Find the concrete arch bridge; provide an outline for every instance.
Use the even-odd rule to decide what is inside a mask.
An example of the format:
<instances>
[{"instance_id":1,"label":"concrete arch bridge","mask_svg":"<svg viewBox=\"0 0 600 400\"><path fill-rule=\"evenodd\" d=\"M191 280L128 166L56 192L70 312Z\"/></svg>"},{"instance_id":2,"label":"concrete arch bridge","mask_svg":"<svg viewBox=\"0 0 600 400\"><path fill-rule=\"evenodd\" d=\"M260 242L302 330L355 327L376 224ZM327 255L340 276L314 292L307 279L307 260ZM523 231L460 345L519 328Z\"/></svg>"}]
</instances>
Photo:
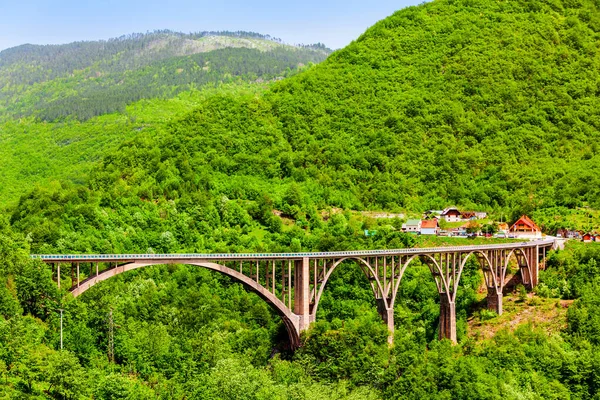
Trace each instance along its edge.
<instances>
[{"instance_id":1,"label":"concrete arch bridge","mask_svg":"<svg viewBox=\"0 0 600 400\"><path fill-rule=\"evenodd\" d=\"M61 267L70 269L72 286L69 291L76 297L100 282L133 269L162 264L187 264L209 269L227 275L261 297L275 309L284 322L292 350L300 345L300 333L308 328L315 320L317 309L325 287L333 271L346 260L354 261L362 269L369 281L378 306L378 311L390 331L390 344L393 338L394 324L394 306L404 272L417 259L428 265L435 280L440 297L440 316L439 337L456 342L456 322L455 299L461 275L467 261L472 257L477 260L483 272L487 289L488 307L501 315L503 291L510 260L516 259L523 284L530 290L537 285L540 265L544 261L547 251L555 247L554 239L518 243L387 250L291 253L227 254L133 254L111 255L31 255L51 265L59 288L62 280Z\"/></svg>"}]
</instances>

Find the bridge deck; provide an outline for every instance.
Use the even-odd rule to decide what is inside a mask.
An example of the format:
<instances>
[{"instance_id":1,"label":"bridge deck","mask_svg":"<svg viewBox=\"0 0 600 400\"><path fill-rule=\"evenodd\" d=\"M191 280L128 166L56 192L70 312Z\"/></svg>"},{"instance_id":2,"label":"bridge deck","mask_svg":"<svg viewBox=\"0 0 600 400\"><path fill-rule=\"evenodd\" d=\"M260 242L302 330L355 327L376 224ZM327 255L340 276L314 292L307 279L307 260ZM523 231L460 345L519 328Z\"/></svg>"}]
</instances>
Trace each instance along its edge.
<instances>
[{"instance_id":1,"label":"bridge deck","mask_svg":"<svg viewBox=\"0 0 600 400\"><path fill-rule=\"evenodd\" d=\"M502 244L439 247L380 250L368 250L321 252L279 253L229 253L221 254L217 253L211 254L92 254L33 254L31 258L40 259L46 262L108 262L112 261L165 260L181 261L190 260L229 260L286 259L295 260L305 258L320 258L361 257L382 256L387 255L391 256L417 254L425 254L455 252L486 251L490 250L541 247L549 247L554 245L554 239L522 242L517 242Z\"/></svg>"}]
</instances>

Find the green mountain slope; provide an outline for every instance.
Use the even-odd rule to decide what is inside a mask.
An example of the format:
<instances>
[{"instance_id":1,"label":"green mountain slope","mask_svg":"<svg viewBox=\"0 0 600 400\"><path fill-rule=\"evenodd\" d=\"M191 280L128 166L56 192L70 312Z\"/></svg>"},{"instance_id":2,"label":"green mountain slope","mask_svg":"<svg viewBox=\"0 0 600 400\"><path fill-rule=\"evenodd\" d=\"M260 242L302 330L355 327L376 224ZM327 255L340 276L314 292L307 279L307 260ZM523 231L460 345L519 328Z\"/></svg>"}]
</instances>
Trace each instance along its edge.
<instances>
[{"instance_id":1,"label":"green mountain slope","mask_svg":"<svg viewBox=\"0 0 600 400\"><path fill-rule=\"evenodd\" d=\"M52 123L27 119L11 120L0 124L0 200L0 207L15 203L21 195L31 191L36 185L45 186L62 181L85 184L90 171L104 156L113 152L124 142L133 138L141 132L154 136L165 129L169 121L179 119L195 108L207 97L216 93L239 92L255 93L263 91L268 84L245 84L240 82L209 89L185 91L170 99L155 99L141 100L127 106L123 113L114 113L96 117L86 121L70 120Z\"/></svg>"},{"instance_id":2,"label":"green mountain slope","mask_svg":"<svg viewBox=\"0 0 600 400\"><path fill-rule=\"evenodd\" d=\"M453 204L490 209L510 215L550 206L570 207L583 204L598 207L599 180L598 165L600 62L598 5L593 1L554 3L537 2L447 1L441 0L402 10L375 25L348 47L331 55L326 61L304 72L277 83L262 95L219 94L205 98L195 110L158 133L142 134L105 158L91 176L92 205L115 209L114 219L136 239L124 246L113 236L111 247L140 252L157 245L148 236L143 219L131 219L137 211L151 219L167 213L154 228L157 236L164 232L179 231L178 244L168 248L192 250L226 248L227 244L205 245L222 221L213 218L222 198L243 206L250 216L268 229L278 229L263 211L269 203L306 227L319 224L317 211L333 206L347 208L421 209ZM12 221L27 230L27 218L34 218L45 194L36 192L23 200ZM90 243L70 240L74 248L91 250ZM102 236L103 222L93 221L96 236ZM56 243L40 239L39 246L52 246ZM202 220L212 227L188 222ZM168 213L169 203L179 211ZM57 208L53 217L63 218ZM323 245L309 242L309 248ZM240 221L248 221L242 212Z\"/></svg>"},{"instance_id":3,"label":"green mountain slope","mask_svg":"<svg viewBox=\"0 0 600 400\"><path fill-rule=\"evenodd\" d=\"M598 206L600 115L600 12L595 1L507 1L436 1L402 11L378 23L348 47L336 53L313 71L283 82L266 96L282 126L282 131L295 151L295 165L319 165L319 175L346 187L362 205L439 207L450 203L492 206L513 206L530 201L536 205L554 202L571 205L586 201Z\"/></svg>"},{"instance_id":4,"label":"green mountain slope","mask_svg":"<svg viewBox=\"0 0 600 400\"><path fill-rule=\"evenodd\" d=\"M183 90L239 80L267 80L287 75L304 64L321 62L331 51L321 44L310 46L289 46L267 36L246 32L206 32L195 34L185 34L167 31L159 31L154 33L129 35L107 41L87 42L44 46L24 45L0 52L0 111L6 115L19 117L33 115L44 120L54 120L67 117L74 117L84 120L94 116L116 111L123 111L126 104L144 98L171 97Z\"/></svg>"},{"instance_id":5,"label":"green mountain slope","mask_svg":"<svg viewBox=\"0 0 600 400\"><path fill-rule=\"evenodd\" d=\"M132 187L131 194L144 187L142 181L153 187L152 195L177 199L186 193L181 190L205 175L212 180L211 192L243 200L255 200L257 180L277 197L291 183L299 184L315 207L410 209L439 208L453 203L468 207L493 208L517 214L539 207L589 205L599 208L600 70L600 16L596 1L547 2L439 1L401 11L375 25L357 40L311 70L277 83L260 98L214 96L207 99L198 109L178 123L174 123L167 135L129 144L115 157L108 157L97 175L109 172L119 179L118 186ZM158 167L127 148L141 146L169 161L168 185ZM135 168L136 174L121 174L123 168ZM189 166L189 171L181 171L180 165Z\"/></svg>"},{"instance_id":6,"label":"green mountain slope","mask_svg":"<svg viewBox=\"0 0 600 400\"><path fill-rule=\"evenodd\" d=\"M13 203L36 184L46 185L53 180L65 180L83 184L91 166L109 152L142 131L153 132L161 130L169 120L178 118L194 108L209 93L238 91L254 93L262 90L273 81L292 75L325 58L330 51L322 45L293 47L266 36L244 32L210 32L188 35L170 32L157 32L152 34L132 35L104 42L81 42L57 46L21 46L0 52L0 206Z\"/></svg>"}]
</instances>

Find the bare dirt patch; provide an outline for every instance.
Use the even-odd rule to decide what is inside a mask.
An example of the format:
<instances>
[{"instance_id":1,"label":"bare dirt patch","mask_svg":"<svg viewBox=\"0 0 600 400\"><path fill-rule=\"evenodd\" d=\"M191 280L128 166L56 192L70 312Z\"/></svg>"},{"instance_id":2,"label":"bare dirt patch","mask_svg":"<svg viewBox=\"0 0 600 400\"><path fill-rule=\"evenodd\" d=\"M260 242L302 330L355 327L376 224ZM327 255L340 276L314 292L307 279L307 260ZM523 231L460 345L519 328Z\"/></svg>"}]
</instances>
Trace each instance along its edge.
<instances>
[{"instance_id":1,"label":"bare dirt patch","mask_svg":"<svg viewBox=\"0 0 600 400\"><path fill-rule=\"evenodd\" d=\"M468 336L480 339L490 339L498 332L502 330L514 331L521 325L526 324L530 324L534 327L543 329L549 335L558 333L567 327L567 320L566 316L568 308L574 300L547 299L539 298L529 294L526 300L521 300L517 295L505 295L503 303L504 307L504 311L502 315L489 318L485 312L478 311L472 317L468 319Z\"/></svg>"}]
</instances>

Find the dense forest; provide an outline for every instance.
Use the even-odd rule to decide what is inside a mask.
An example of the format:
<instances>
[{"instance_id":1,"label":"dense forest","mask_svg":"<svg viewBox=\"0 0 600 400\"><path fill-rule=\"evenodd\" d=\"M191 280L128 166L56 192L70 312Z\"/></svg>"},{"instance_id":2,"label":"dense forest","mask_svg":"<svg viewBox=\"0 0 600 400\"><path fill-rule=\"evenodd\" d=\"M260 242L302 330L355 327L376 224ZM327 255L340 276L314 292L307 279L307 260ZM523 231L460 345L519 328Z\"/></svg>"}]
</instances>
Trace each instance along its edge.
<instances>
[{"instance_id":1,"label":"dense forest","mask_svg":"<svg viewBox=\"0 0 600 400\"><path fill-rule=\"evenodd\" d=\"M325 293L316 323L303 339L304 346L294 354L284 352L285 333L279 319L262 300L226 278L196 267L176 266L153 267L112 278L75 300L58 291L47 267L28 259L29 241L4 222L0 236L3 276L7 279L0 305L3 314L0 345L4 379L0 389L10 397L122 399L172 398L225 399L338 399L423 398L494 399L498 398L591 399L598 394L598 339L600 330L597 300L600 246L574 243L567 250L551 255L534 298L519 293L505 297L506 311L502 318L484 310L485 296L480 290L483 279L476 265L468 265L462 279L457 302L459 345L436 341L439 310L437 290L427 267L417 265L408 270L401 287L401 298L396 307L395 346L388 348L386 326L381 322L366 278L355 265L337 270ZM299 248L298 237L308 236L318 249L401 247L415 245L413 236L398 233L391 225L364 220L347 213L334 215L309 234L296 226L281 226L279 234L268 233L259 221L246 217L244 222L235 222L236 207L227 202L214 217L223 219L210 235L222 243L215 250L258 251ZM166 232L158 238L157 250L181 251L173 236ZM64 309L64 351L59 351L59 308ZM512 328L512 320L539 311L542 316ZM108 358L111 326L114 333L114 363ZM365 237L361 229L367 226L378 231L376 236ZM505 322L504 328L494 329L494 324ZM202 249L212 249L210 241ZM86 212L82 202L79 212ZM494 334L488 339L486 329Z\"/></svg>"},{"instance_id":2,"label":"dense forest","mask_svg":"<svg viewBox=\"0 0 600 400\"><path fill-rule=\"evenodd\" d=\"M525 212L537 217L545 229L556 229L572 215L586 209L578 225L598 229L599 187L600 4L594 0L438 0L402 10L376 24L350 45L321 62L269 84L232 82L208 89L181 92L171 99L140 100L115 113L83 121L37 122L28 119L4 123L0 143L23 143L28 129L34 125L51 150L56 144L78 151L70 162L65 151L54 158L29 147L32 181L41 169L52 175L52 159L65 171L54 183L20 189L19 201L7 202L0 223L0 344L0 389L8 398L192 399L592 399L600 397L600 314L598 310L599 244L570 243L565 250L551 253L533 297L517 284L506 296L506 314L499 316L485 309L483 277L475 262L467 264L457 297L458 345L436 340L439 311L437 288L426 265L417 265L406 271L395 311L396 335L391 348L366 278L355 264L338 269L325 290L317 321L302 339L303 347L293 354L286 351L284 328L278 316L259 298L221 275L190 266L151 267L109 279L76 299L54 286L49 268L28 257L30 253L264 252L412 247L432 244L400 230L402 219L372 219L364 210L384 210L411 213L455 204L513 218ZM232 51L224 49L159 62L177 65ZM64 309L64 350L59 350L59 309ZM19 176L0 171L8 185L18 188ZM257 52L235 49L251 61ZM14 166L16 156L0 152ZM75 174L78 165L85 165L85 175ZM474 243L456 238L454 244Z\"/></svg>"},{"instance_id":3,"label":"dense forest","mask_svg":"<svg viewBox=\"0 0 600 400\"><path fill-rule=\"evenodd\" d=\"M276 174L270 178L298 183L315 202L343 208L436 209L451 204L528 212L540 207L574 207L588 205L599 209L598 198L598 91L598 6L592 1L568 3L476 1L468 4L437 1L419 7L406 9L376 24L357 40L308 71L276 83L265 94L254 99L233 94L209 98L180 123L176 123L164 137L153 138L143 146L160 147L172 134L187 147L186 136L219 136L220 144L248 136L267 153L278 153L279 161L269 157L262 162L286 165L277 172L237 161L249 147L230 147L203 166L221 174L238 176ZM189 157L206 157L204 147L188 148ZM227 104L234 112L212 111Z\"/></svg>"},{"instance_id":4,"label":"dense forest","mask_svg":"<svg viewBox=\"0 0 600 400\"><path fill-rule=\"evenodd\" d=\"M250 81L258 79L267 80L287 76L304 64L321 62L331 51L323 45L291 46L269 36L248 32L206 32L187 34L168 31L158 31L153 33L129 35L107 41L79 42L63 45L24 45L0 52L0 112L11 117L33 116L46 121L74 118L81 120L116 111L124 111L127 104L144 98L169 98L184 90L240 80Z\"/></svg>"}]
</instances>

